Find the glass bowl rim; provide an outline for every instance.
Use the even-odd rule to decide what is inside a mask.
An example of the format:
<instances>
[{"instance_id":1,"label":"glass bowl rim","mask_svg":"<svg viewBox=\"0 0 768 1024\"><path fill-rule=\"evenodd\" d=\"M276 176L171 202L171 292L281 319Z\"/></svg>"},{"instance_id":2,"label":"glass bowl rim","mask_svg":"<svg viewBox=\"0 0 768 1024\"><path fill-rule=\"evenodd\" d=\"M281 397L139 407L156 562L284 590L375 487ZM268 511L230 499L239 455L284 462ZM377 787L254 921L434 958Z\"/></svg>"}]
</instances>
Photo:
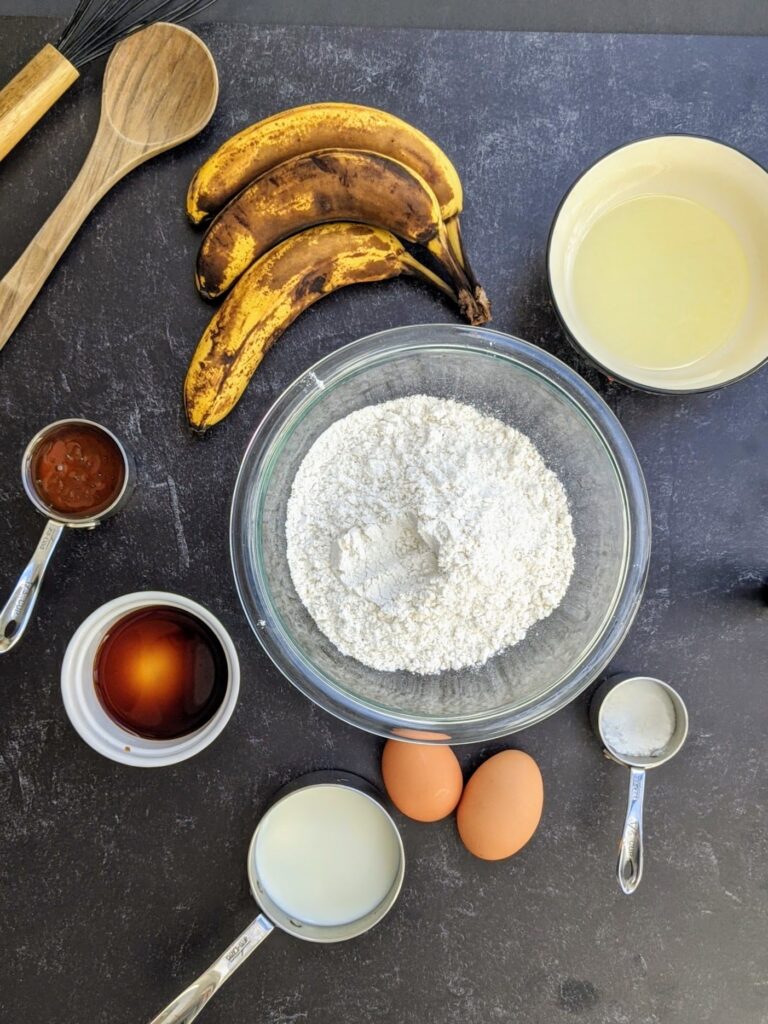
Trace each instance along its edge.
<instances>
[{"instance_id":1,"label":"glass bowl rim","mask_svg":"<svg viewBox=\"0 0 768 1024\"><path fill-rule=\"evenodd\" d=\"M487 328L445 323L403 325L367 335L330 352L305 370L274 400L258 424L243 454L232 497L229 528L231 561L238 597L250 626L275 667L306 697L341 720L381 737L424 743L468 743L492 739L529 727L570 703L602 672L626 636L640 604L648 570L651 541L650 505L643 475L635 450L618 420L600 395L568 365L539 347L508 334ZM256 566L252 566L255 589L246 578L246 547L241 530L244 508L255 499L247 490L247 477L257 500L283 441L332 387L366 369L404 355L440 350L465 352L512 362L560 394L596 433L612 465L622 495L628 538L623 574L611 612L591 642L587 655L562 683L514 708L504 706L475 714L427 718L386 708L339 688L314 666L280 626Z\"/></svg>"}]
</instances>

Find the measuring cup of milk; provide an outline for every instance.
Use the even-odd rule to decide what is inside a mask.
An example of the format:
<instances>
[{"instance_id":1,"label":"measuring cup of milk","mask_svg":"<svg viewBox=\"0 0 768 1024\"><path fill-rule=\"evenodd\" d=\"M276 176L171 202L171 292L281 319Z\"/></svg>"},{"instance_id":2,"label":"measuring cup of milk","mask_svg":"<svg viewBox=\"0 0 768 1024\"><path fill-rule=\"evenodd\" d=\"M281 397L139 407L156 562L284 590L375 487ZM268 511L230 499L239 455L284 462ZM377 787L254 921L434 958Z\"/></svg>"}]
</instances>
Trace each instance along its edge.
<instances>
[{"instance_id":1,"label":"measuring cup of milk","mask_svg":"<svg viewBox=\"0 0 768 1024\"><path fill-rule=\"evenodd\" d=\"M305 775L284 787L257 826L249 847L247 869L252 894L263 910L213 965L152 1020L151 1024L189 1024L213 995L276 926L296 937L317 942L335 942L359 936L381 920L397 900L404 874L404 850L397 827L381 802L377 791L366 781L350 773L323 771Z\"/></svg>"},{"instance_id":2,"label":"measuring cup of milk","mask_svg":"<svg viewBox=\"0 0 768 1024\"><path fill-rule=\"evenodd\" d=\"M688 716L686 706L677 692L668 684L657 679L624 674L611 677L596 690L590 705L590 717L593 728L602 741L607 756L630 769L629 795L623 832L620 840L617 873L619 884L625 894L632 894L639 885L643 870L643 806L646 771L665 763L679 751L686 739L688 730Z\"/></svg>"}]
</instances>

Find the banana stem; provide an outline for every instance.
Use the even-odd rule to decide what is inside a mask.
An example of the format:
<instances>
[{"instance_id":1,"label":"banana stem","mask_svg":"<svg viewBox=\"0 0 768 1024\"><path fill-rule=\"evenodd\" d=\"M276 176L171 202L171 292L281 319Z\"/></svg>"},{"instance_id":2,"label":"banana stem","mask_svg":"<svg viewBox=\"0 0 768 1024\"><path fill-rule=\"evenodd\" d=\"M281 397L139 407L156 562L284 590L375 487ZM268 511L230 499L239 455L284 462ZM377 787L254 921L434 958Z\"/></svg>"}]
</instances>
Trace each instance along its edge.
<instances>
[{"instance_id":1,"label":"banana stem","mask_svg":"<svg viewBox=\"0 0 768 1024\"><path fill-rule=\"evenodd\" d=\"M439 289L455 303L458 304L458 297L456 291L438 275L421 263L410 254L406 252L401 259L406 272L423 279Z\"/></svg>"},{"instance_id":2,"label":"banana stem","mask_svg":"<svg viewBox=\"0 0 768 1024\"><path fill-rule=\"evenodd\" d=\"M476 283L474 276L468 267L461 234L459 215L457 214L446 220L445 224L449 247L455 258L467 272L473 284Z\"/></svg>"},{"instance_id":3,"label":"banana stem","mask_svg":"<svg viewBox=\"0 0 768 1024\"><path fill-rule=\"evenodd\" d=\"M451 253L463 269L470 284L476 302L486 315L486 319L490 319L490 304L485 291L478 281L467 256L463 241L458 213L445 222L447 239Z\"/></svg>"},{"instance_id":4,"label":"banana stem","mask_svg":"<svg viewBox=\"0 0 768 1024\"><path fill-rule=\"evenodd\" d=\"M473 289L479 284L472 269L465 250L461 229L459 215L450 218L445 222L446 232L450 249L457 261L465 271Z\"/></svg>"},{"instance_id":5,"label":"banana stem","mask_svg":"<svg viewBox=\"0 0 768 1024\"><path fill-rule=\"evenodd\" d=\"M447 272L456 287L460 309L472 325L480 325L490 320L490 306L483 290L478 287L479 293L477 295L464 268L457 260L450 246L445 224L441 222L438 232L428 243L427 247Z\"/></svg>"}]
</instances>

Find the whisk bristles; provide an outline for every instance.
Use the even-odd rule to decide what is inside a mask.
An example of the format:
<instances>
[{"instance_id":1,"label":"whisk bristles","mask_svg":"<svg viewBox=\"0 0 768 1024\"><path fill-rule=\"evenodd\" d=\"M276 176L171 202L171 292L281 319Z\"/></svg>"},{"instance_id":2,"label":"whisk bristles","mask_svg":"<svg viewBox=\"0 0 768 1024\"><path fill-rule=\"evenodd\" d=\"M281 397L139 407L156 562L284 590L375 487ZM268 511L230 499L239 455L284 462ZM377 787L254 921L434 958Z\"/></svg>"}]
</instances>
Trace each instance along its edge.
<instances>
[{"instance_id":1,"label":"whisk bristles","mask_svg":"<svg viewBox=\"0 0 768 1024\"><path fill-rule=\"evenodd\" d=\"M216 0L79 0L75 9L57 44L57 49L74 65L79 68L91 61L107 53L123 38L138 29L157 21L183 22L213 4Z\"/></svg>"}]
</instances>

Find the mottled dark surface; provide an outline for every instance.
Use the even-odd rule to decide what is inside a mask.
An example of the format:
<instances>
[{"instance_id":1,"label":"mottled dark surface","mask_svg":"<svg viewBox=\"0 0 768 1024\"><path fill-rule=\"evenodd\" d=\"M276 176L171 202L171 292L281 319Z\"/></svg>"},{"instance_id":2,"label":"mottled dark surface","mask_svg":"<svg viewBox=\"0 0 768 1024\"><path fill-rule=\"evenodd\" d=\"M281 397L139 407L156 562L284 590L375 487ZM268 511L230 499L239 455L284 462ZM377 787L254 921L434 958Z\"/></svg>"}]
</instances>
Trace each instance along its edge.
<instances>
[{"instance_id":1,"label":"mottled dark surface","mask_svg":"<svg viewBox=\"0 0 768 1024\"><path fill-rule=\"evenodd\" d=\"M362 334L410 321L451 320L454 312L429 290L407 280L353 289L325 300L305 315L266 359L236 413L202 442L185 431L179 398L186 363L210 310L193 294L192 271L197 238L181 212L185 184L200 158L235 128L287 105L322 98L349 98L388 107L432 133L455 158L467 188L466 236L480 275L495 303L495 326L535 341L583 370L557 328L544 283L544 246L550 218L566 185L597 155L623 141L656 131L695 131L717 135L768 162L768 40L418 33L324 29L245 29L204 28L222 74L222 104L200 139L138 170L100 205L0 358L0 581L5 589L23 566L42 524L21 493L17 467L26 438L59 415L87 414L112 426L138 455L141 485L130 508L96 533L65 538L29 636L0 663L0 945L1 1019L15 1024L146 1021L217 955L253 915L244 866L249 835L265 802L280 783L311 768L346 767L376 779L380 742L317 711L271 668L239 611L227 561L226 514L240 453L267 404L313 359ZM647 875L636 897L621 897L613 875L615 842L625 799L625 774L603 760L587 726L586 698L512 741L539 759L547 786L544 818L534 842L512 862L478 862L462 849L450 820L434 827L401 821L409 863L403 897L383 926L351 944L320 948L277 934L205 1010L206 1022L334 1022L609 1024L760 1024L768 1018L768 802L765 781L767 607L756 594L768 562L768 378L765 371L720 393L676 399L639 395L588 374L621 418L646 469L653 511L655 543L646 601L614 667L654 673L678 686L692 710L692 735L682 755L649 779ZM58 670L69 635L100 602L142 587L180 591L208 604L231 629L243 660L243 695L230 727L212 747L187 764L148 773L117 766L93 753L67 724L58 690ZM8 267L73 177L97 121L98 76L93 72L0 167L1 271ZM43 36L44 24L9 20L0 27L0 69L4 78ZM466 770L506 743L459 751Z\"/></svg>"},{"instance_id":2,"label":"mottled dark surface","mask_svg":"<svg viewBox=\"0 0 768 1024\"><path fill-rule=\"evenodd\" d=\"M768 30L768 5L758 0L668 0L552 0L475 0L470 4L463 0L392 0L377 4L369 0L258 0L216 0L215 10L203 11L197 20L245 22L253 24L302 24L469 29L558 31L663 32L726 34L766 34ZM0 15L28 15L68 17L73 9L72 0L0 0Z\"/></svg>"}]
</instances>

